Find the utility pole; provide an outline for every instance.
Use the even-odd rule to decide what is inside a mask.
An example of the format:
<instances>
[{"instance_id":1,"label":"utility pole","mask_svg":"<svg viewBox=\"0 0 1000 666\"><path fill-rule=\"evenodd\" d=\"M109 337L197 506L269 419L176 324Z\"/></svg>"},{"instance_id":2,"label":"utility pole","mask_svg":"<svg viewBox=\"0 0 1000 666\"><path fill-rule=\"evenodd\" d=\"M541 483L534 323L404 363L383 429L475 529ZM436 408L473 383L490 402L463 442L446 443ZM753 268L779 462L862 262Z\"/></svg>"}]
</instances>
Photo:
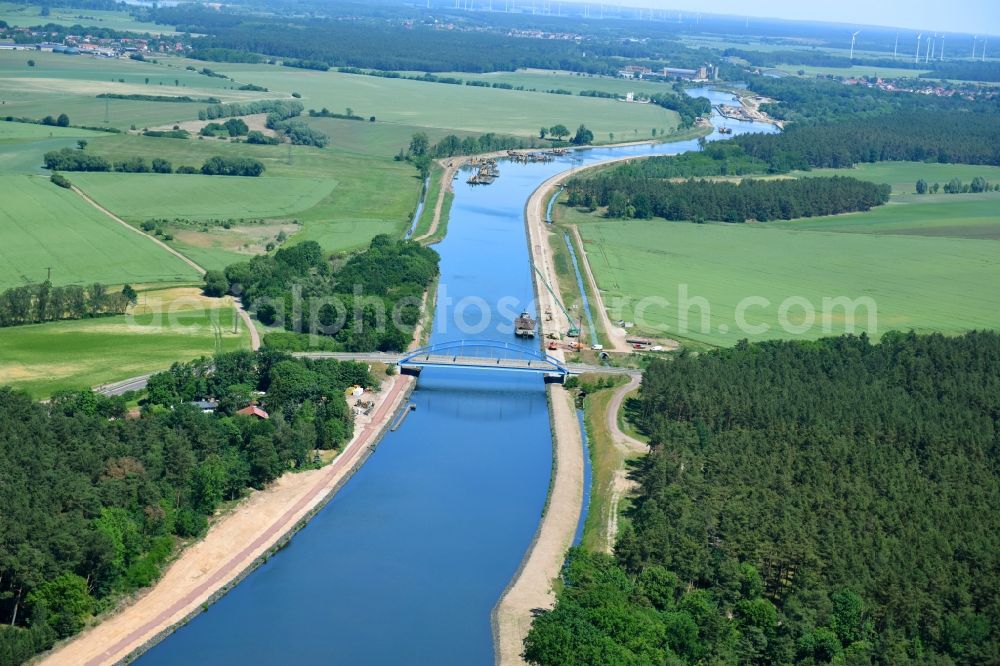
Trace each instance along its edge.
<instances>
[{"instance_id":1,"label":"utility pole","mask_svg":"<svg viewBox=\"0 0 1000 666\"><path fill-rule=\"evenodd\" d=\"M47 282L51 282L51 273L52 267L47 267Z\"/></svg>"}]
</instances>

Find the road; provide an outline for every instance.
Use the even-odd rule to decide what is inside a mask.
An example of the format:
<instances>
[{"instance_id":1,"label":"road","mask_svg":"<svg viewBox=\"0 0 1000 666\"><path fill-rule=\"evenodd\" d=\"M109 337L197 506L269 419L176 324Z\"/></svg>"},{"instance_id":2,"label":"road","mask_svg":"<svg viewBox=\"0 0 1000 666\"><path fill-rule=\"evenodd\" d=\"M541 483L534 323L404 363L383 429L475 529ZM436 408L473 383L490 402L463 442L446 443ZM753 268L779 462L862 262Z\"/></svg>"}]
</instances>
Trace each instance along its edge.
<instances>
[{"instance_id":1,"label":"road","mask_svg":"<svg viewBox=\"0 0 1000 666\"><path fill-rule=\"evenodd\" d=\"M366 363L384 363L388 365L396 365L403 355L383 352L355 353L325 352L299 352L292 355L299 358L324 359L330 359L342 361L354 361ZM618 375L628 375L636 382L641 375L641 370L633 368L623 368L611 366L572 363L564 365L572 376L587 373L598 373ZM94 387L93 391L109 396L121 395L128 391L143 390L146 386L151 373L120 381Z\"/></svg>"},{"instance_id":2,"label":"road","mask_svg":"<svg viewBox=\"0 0 1000 666\"><path fill-rule=\"evenodd\" d=\"M205 275L206 269L161 240L129 224L93 199L74 184L71 189L93 207L111 219L133 232L148 239L184 262L196 271L200 275ZM236 297L234 304L241 319L251 338L251 349L255 351L260 348L261 342L259 334L251 319L249 314L244 308L240 299ZM125 380L126 382L135 380Z\"/></svg>"}]
</instances>

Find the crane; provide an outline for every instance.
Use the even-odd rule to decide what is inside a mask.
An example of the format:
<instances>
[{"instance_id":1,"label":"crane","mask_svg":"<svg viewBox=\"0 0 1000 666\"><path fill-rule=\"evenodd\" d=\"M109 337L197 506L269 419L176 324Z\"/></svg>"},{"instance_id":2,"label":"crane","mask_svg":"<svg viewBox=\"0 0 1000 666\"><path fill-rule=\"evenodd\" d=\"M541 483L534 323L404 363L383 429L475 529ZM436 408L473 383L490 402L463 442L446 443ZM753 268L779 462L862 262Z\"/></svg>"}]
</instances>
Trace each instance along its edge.
<instances>
[{"instance_id":1,"label":"crane","mask_svg":"<svg viewBox=\"0 0 1000 666\"><path fill-rule=\"evenodd\" d=\"M567 333L568 337L578 337L582 326L582 318L580 319L579 326L574 326L575 319L563 304L552 288L547 282L543 273L533 263L532 266L537 275L539 280L544 284L555 302L565 315L570 324L570 328Z\"/></svg>"}]
</instances>

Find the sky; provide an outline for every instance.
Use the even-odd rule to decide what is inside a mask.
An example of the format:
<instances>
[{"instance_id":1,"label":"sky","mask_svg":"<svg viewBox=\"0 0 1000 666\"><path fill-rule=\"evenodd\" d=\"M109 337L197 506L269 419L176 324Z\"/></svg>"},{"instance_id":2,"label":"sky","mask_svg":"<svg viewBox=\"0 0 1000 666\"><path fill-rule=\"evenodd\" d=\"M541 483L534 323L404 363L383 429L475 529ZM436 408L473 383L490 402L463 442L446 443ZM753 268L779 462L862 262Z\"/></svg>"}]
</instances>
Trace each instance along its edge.
<instances>
[{"instance_id":1,"label":"sky","mask_svg":"<svg viewBox=\"0 0 1000 666\"><path fill-rule=\"evenodd\" d=\"M653 6L657 8L707 13L743 15L784 18L795 20L814 20L863 25L873 25L959 33L1000 35L1000 0L758 0L751 2L744 0L713 0L707 3L702 0L618 0L618 4Z\"/></svg>"}]
</instances>

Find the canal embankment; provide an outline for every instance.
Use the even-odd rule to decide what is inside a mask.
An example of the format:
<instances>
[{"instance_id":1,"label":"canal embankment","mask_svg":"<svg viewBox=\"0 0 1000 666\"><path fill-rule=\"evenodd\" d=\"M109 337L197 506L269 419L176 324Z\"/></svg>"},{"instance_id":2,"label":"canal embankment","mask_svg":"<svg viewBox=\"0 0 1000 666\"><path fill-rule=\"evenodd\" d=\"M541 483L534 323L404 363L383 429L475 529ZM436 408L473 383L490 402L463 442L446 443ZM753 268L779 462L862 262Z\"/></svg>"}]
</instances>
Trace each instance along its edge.
<instances>
[{"instance_id":1,"label":"canal embankment","mask_svg":"<svg viewBox=\"0 0 1000 666\"><path fill-rule=\"evenodd\" d=\"M378 403L371 417L358 417L353 438L335 460L324 468L297 473L287 473L263 491L255 492L241 502L238 507L215 522L204 538L185 549L166 571L159 581L126 607L56 649L42 660L43 664L92 665L125 663L145 651L204 610L276 552L327 503L371 454L394 417L406 404L415 384L411 377L396 375L385 380L375 398Z\"/></svg>"}]
</instances>

